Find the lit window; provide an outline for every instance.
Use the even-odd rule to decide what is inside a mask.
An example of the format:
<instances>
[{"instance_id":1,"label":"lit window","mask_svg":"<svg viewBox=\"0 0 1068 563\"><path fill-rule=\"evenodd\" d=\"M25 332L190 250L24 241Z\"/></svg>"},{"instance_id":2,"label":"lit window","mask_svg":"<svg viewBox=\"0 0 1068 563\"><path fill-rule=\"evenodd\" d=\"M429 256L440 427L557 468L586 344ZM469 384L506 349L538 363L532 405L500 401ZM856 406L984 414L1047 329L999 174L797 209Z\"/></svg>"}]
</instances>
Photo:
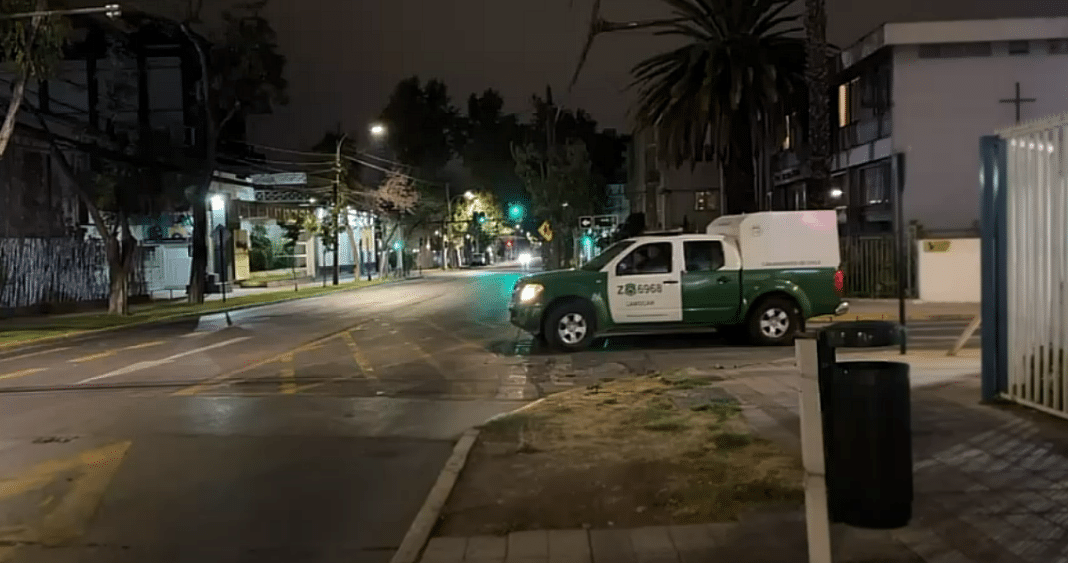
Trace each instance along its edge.
<instances>
[{"instance_id":1,"label":"lit window","mask_svg":"<svg viewBox=\"0 0 1068 563\"><path fill-rule=\"evenodd\" d=\"M790 150L792 147L792 121L790 115L785 115L785 136L782 148L785 150Z\"/></svg>"},{"instance_id":2,"label":"lit window","mask_svg":"<svg viewBox=\"0 0 1068 563\"><path fill-rule=\"evenodd\" d=\"M695 193L695 211L705 211L709 209L709 206L712 199L711 192L707 191L700 191Z\"/></svg>"},{"instance_id":3,"label":"lit window","mask_svg":"<svg viewBox=\"0 0 1068 563\"><path fill-rule=\"evenodd\" d=\"M848 103L849 99L848 92L848 84L843 84L839 86L838 98L839 114L839 127L846 127L849 123L849 108Z\"/></svg>"}]
</instances>

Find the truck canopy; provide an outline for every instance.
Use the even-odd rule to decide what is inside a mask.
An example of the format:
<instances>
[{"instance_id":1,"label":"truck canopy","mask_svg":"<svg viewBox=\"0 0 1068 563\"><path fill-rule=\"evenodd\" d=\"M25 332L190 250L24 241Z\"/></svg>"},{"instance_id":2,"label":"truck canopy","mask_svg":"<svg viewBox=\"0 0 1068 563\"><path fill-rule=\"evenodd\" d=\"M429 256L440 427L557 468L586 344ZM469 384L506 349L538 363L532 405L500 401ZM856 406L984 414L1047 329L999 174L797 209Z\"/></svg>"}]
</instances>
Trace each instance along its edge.
<instances>
[{"instance_id":1,"label":"truck canopy","mask_svg":"<svg viewBox=\"0 0 1068 563\"><path fill-rule=\"evenodd\" d=\"M722 236L735 242L739 247L744 270L815 268L838 268L841 262L837 212L832 209L811 211L762 212L750 214L723 216L708 225L706 234Z\"/></svg>"}]
</instances>

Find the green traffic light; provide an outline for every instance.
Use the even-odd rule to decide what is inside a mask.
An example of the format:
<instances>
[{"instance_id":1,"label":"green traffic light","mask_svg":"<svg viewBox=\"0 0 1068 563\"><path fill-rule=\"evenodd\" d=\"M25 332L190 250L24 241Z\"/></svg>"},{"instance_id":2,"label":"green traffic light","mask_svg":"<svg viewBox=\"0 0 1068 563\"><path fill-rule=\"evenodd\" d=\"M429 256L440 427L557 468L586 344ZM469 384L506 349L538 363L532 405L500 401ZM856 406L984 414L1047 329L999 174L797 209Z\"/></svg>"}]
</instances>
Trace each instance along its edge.
<instances>
[{"instance_id":1,"label":"green traffic light","mask_svg":"<svg viewBox=\"0 0 1068 563\"><path fill-rule=\"evenodd\" d=\"M517 204L513 204L509 210L509 215L512 219L517 221L521 219L523 215L523 207Z\"/></svg>"},{"instance_id":2,"label":"green traffic light","mask_svg":"<svg viewBox=\"0 0 1068 563\"><path fill-rule=\"evenodd\" d=\"M403 245L401 241L400 242L399 240L394 242L393 246L395 250L399 250L401 249Z\"/></svg>"}]
</instances>

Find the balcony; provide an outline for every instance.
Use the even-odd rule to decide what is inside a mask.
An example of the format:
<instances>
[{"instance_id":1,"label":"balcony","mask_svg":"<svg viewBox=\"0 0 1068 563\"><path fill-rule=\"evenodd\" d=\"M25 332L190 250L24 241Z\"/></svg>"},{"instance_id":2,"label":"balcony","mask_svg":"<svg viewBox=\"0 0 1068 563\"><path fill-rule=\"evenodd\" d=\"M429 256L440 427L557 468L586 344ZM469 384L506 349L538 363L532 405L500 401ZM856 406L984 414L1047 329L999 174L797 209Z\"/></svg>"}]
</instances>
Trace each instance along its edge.
<instances>
[{"instance_id":1,"label":"balcony","mask_svg":"<svg viewBox=\"0 0 1068 563\"><path fill-rule=\"evenodd\" d=\"M867 144L892 135L892 114L888 113L873 118L852 123L838 130L836 150L840 151Z\"/></svg>"}]
</instances>

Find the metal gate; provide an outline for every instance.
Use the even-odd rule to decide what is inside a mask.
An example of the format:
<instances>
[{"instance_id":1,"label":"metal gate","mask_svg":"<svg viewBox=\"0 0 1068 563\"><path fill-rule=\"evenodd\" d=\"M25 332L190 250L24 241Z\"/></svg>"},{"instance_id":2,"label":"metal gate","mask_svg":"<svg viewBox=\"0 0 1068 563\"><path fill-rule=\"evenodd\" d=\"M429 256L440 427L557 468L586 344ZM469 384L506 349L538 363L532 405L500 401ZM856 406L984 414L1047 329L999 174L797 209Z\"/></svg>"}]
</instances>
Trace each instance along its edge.
<instances>
[{"instance_id":1,"label":"metal gate","mask_svg":"<svg viewBox=\"0 0 1068 563\"><path fill-rule=\"evenodd\" d=\"M1068 185L1066 179L1068 153L1064 144L1068 119L1066 115L1006 130L981 141L981 178L983 201L983 324L995 330L983 330L983 388L985 398L1003 397L1048 413L1068 418L1068 317L1068 289L1065 282L1068 275Z\"/></svg>"},{"instance_id":2,"label":"metal gate","mask_svg":"<svg viewBox=\"0 0 1068 563\"><path fill-rule=\"evenodd\" d=\"M846 296L852 298L898 298L899 275L897 268L897 235L889 235L851 236L840 237L840 246L846 282ZM910 228L907 240L908 255L905 260L906 274L906 297L915 298L915 264L916 260L915 243L916 239L914 230Z\"/></svg>"}]
</instances>

